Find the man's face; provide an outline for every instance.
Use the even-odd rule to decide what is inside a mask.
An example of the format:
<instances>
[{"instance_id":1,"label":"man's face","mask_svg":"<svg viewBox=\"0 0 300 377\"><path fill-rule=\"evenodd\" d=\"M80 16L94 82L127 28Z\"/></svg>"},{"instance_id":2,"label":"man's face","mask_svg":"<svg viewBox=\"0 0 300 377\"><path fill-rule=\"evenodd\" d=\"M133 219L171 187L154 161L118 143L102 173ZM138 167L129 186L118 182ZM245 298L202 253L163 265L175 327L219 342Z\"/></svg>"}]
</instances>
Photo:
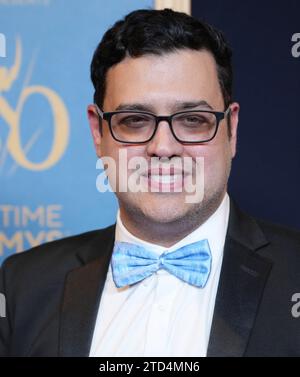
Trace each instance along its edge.
<instances>
[{"instance_id":1,"label":"man's face","mask_svg":"<svg viewBox=\"0 0 300 377\"><path fill-rule=\"evenodd\" d=\"M221 120L217 134L214 139L206 143L193 145L183 145L174 138L166 121L160 122L154 138L146 144L138 145L128 145L115 141L110 134L107 122L103 120L102 125L103 132L100 136L98 125L98 118L92 105L88 107L88 112L91 128L98 157L108 156L113 158L119 167L119 150L126 150L128 158L137 157L142 157L150 162L151 158L155 157L167 164L175 159L178 161L188 157L193 161L195 173L196 158L201 157L204 161L204 195L203 200L197 203L187 203L185 190L178 192L140 192L136 193L128 192L117 192L121 213L121 218L125 220L136 215L155 223L172 223L198 218L199 223L205 221L216 209L223 198L227 188L227 182L230 171L231 160L235 154L236 146L236 134L239 106L235 102L231 106L231 137L228 136L227 119ZM106 90L103 108L104 112L115 111L121 107L129 110L137 107L158 115L167 115L186 110L207 110L224 111L224 102L217 76L216 62L208 51L181 50L161 56L149 55L137 58L128 57L108 70L106 81ZM133 172L128 170L129 175Z\"/></svg>"}]
</instances>

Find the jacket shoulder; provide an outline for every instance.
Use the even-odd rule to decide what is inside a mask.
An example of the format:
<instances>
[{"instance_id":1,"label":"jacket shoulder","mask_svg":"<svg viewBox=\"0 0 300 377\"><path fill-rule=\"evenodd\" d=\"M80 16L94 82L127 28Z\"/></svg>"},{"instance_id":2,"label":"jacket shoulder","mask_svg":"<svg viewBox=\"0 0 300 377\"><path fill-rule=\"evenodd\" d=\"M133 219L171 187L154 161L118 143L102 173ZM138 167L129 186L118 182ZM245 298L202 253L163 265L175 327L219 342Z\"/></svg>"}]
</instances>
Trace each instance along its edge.
<instances>
[{"instance_id":1,"label":"jacket shoulder","mask_svg":"<svg viewBox=\"0 0 300 377\"><path fill-rule=\"evenodd\" d=\"M1 267L2 271L10 271L9 275L19 277L28 278L43 274L52 274L59 275L60 271L63 274L73 268L75 268L80 264L78 258L74 258L79 250L88 253L97 247L101 254L101 246L105 244L108 240L113 238L114 234L114 225L105 228L99 230L95 230L53 241L37 246L33 248L11 256L6 259Z\"/></svg>"},{"instance_id":2,"label":"jacket shoulder","mask_svg":"<svg viewBox=\"0 0 300 377\"><path fill-rule=\"evenodd\" d=\"M269 240L275 242L275 243L279 242L284 242L290 245L293 244L297 247L298 246L300 253L300 231L296 229L286 226L277 224L263 220L259 219L255 219Z\"/></svg>"},{"instance_id":3,"label":"jacket shoulder","mask_svg":"<svg viewBox=\"0 0 300 377\"><path fill-rule=\"evenodd\" d=\"M273 222L253 216L248 213L243 211L235 202L231 197L230 217L228 227L228 233L234 238L236 238L247 244L256 248L257 244L263 246L267 243L270 243L274 245L279 244L277 245L287 244L292 245L300 250L300 231L284 225L277 224Z\"/></svg>"}]
</instances>

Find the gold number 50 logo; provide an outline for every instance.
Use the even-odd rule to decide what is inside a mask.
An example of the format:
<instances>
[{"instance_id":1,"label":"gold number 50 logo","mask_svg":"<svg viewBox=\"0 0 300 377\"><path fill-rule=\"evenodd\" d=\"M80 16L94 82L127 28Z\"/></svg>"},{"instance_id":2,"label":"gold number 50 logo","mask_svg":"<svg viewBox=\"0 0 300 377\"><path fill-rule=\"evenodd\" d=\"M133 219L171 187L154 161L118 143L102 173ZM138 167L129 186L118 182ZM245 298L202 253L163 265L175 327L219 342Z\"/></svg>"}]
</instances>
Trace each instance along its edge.
<instances>
[{"instance_id":1,"label":"gold number 50 logo","mask_svg":"<svg viewBox=\"0 0 300 377\"><path fill-rule=\"evenodd\" d=\"M69 122L67 110L63 102L57 94L52 90L46 87L40 86L28 86L22 90L15 110L11 108L7 101L0 95L0 114L8 124L10 128L7 140L6 147L16 162L21 166L28 169L37 171L46 169L54 165L61 157L65 150L68 143L69 135ZM44 96L47 100L52 110L54 122L53 126L54 128L52 147L47 157L42 162L33 162L29 160L22 146L20 131L20 119L24 105L29 97L36 94ZM14 65L9 70L5 67L0 67L0 92L9 90L13 81L17 78L20 67L21 59L21 43L17 38L16 51L16 56Z\"/></svg>"}]
</instances>

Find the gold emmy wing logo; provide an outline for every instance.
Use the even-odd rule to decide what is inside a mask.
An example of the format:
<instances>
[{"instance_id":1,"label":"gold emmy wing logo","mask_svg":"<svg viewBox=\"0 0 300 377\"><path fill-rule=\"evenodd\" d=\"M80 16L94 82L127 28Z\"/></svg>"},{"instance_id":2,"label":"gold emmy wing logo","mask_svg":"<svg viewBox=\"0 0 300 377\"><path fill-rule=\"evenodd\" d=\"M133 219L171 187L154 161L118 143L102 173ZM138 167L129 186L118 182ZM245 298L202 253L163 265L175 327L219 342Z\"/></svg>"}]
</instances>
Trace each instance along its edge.
<instances>
[{"instance_id":1,"label":"gold emmy wing logo","mask_svg":"<svg viewBox=\"0 0 300 377\"><path fill-rule=\"evenodd\" d=\"M22 48L20 39L18 37L16 41L15 62L11 68L0 66L0 117L3 117L9 127L9 131L6 143L3 146L0 139L0 150L5 147L15 162L24 168L35 171L39 171L47 169L56 164L63 154L67 146L69 137L69 121L67 109L59 96L52 90L46 87L37 85L31 86L24 86L19 96L16 108L12 108L3 96L2 93L9 91L13 83L18 77L20 69L22 57ZM36 94L44 96L50 105L54 120L53 125L54 129L52 147L45 159L40 162L33 162L28 159L27 154L37 139L39 132L33 135L30 141L23 148L21 140L21 128L20 119L24 105L30 96ZM0 165L4 163L0 160Z\"/></svg>"}]
</instances>

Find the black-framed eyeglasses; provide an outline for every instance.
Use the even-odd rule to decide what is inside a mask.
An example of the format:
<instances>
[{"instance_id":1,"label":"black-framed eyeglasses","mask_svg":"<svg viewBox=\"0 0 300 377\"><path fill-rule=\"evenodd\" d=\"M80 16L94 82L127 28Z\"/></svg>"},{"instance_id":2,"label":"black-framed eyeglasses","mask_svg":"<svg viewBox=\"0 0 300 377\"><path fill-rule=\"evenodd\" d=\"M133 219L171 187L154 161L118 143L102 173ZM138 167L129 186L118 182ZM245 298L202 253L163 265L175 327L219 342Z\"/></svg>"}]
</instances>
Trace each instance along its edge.
<instances>
[{"instance_id":1,"label":"black-framed eyeglasses","mask_svg":"<svg viewBox=\"0 0 300 377\"><path fill-rule=\"evenodd\" d=\"M185 144L197 144L210 141L216 136L220 122L230 114L230 106L225 112L205 110L195 110L181 111L168 116L157 116L152 113L141 111L136 111L126 110L110 112L104 112L95 104L99 117L108 122L109 127L112 137L119 142L129 144L143 144L148 142L154 137L160 121L167 121L174 138L179 142Z\"/></svg>"}]
</instances>

